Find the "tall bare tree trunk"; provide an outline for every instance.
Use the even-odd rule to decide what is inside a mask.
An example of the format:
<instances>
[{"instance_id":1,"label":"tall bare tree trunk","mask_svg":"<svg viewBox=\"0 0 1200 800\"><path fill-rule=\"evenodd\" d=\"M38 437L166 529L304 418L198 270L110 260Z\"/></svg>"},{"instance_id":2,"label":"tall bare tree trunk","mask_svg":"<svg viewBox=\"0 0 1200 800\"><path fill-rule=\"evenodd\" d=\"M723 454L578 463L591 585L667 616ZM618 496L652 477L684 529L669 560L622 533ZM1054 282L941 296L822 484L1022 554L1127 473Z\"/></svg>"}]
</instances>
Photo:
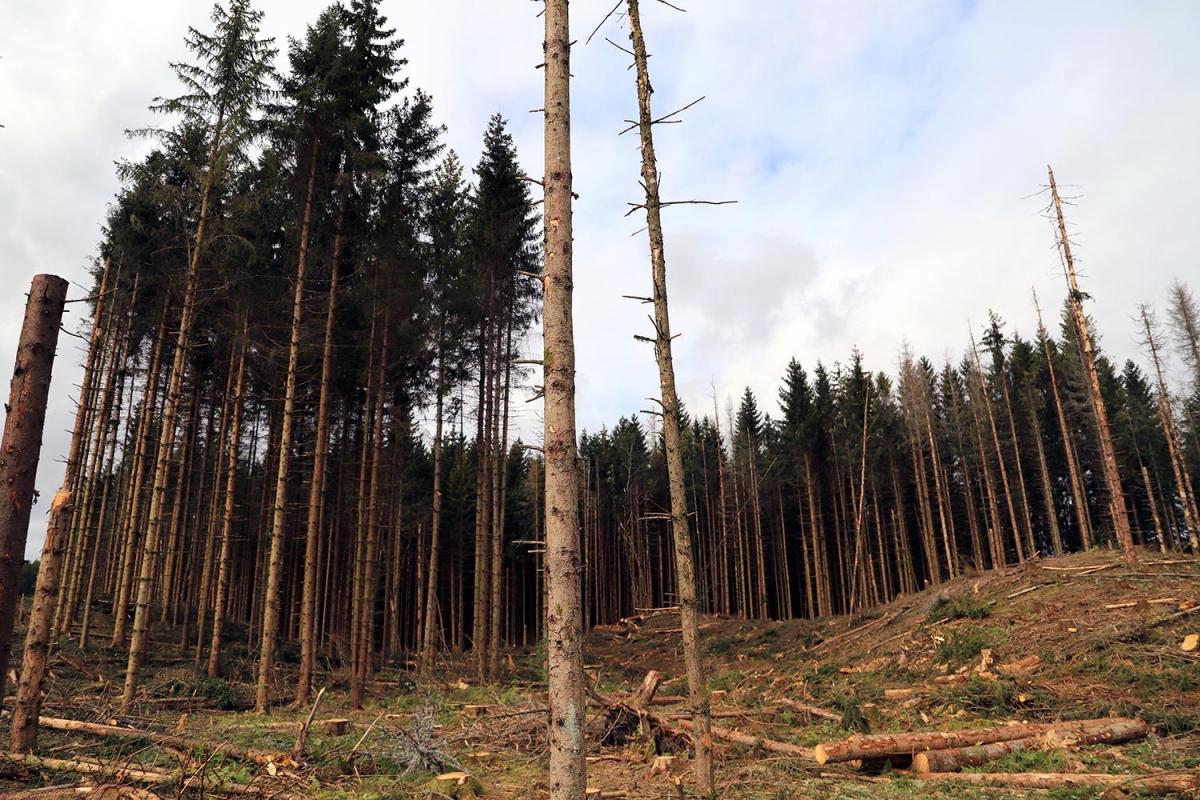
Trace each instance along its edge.
<instances>
[{"instance_id":1,"label":"tall bare tree trunk","mask_svg":"<svg viewBox=\"0 0 1200 800\"><path fill-rule=\"evenodd\" d=\"M1052 488L1040 423L1037 418L1037 412L1033 405L1032 398L1032 393L1028 393L1027 397L1031 425L1034 439L1037 449L1040 479L1046 516L1049 529L1053 554L1057 556L1063 554L1063 545Z\"/></svg>"},{"instance_id":2,"label":"tall bare tree trunk","mask_svg":"<svg viewBox=\"0 0 1200 800\"><path fill-rule=\"evenodd\" d=\"M300 344L306 266L313 208L320 137L319 131L314 133L309 160L309 172L300 235L294 291L288 360L272 516L271 539L265 599L263 605L263 619L256 692L256 711L264 714L268 709L268 690L272 675L280 623L280 596L283 574L284 529L288 493L287 488L294 423L297 368Z\"/></svg>"},{"instance_id":3,"label":"tall bare tree trunk","mask_svg":"<svg viewBox=\"0 0 1200 800\"><path fill-rule=\"evenodd\" d=\"M226 456L224 502L222 513L220 550L218 558L216 586L213 601L213 618L207 672L210 677L217 677L220 673L221 638L226 613L232 565L232 544L233 520L235 508L238 459L246 382L246 352L248 345L248 324L247 317L244 312L239 348L237 374L232 405L228 447Z\"/></svg>"},{"instance_id":4,"label":"tall bare tree trunk","mask_svg":"<svg viewBox=\"0 0 1200 800\"><path fill-rule=\"evenodd\" d=\"M1091 337L1082 305L1083 295L1079 288L1071 248L1060 197L1052 169L1048 166L1048 174L1057 223L1058 241L1069 291L1069 305L1075 326L1081 360L1088 379L1092 407L1095 416L1102 459L1102 469L1109 497L1110 514L1118 542L1128 562L1136 563L1137 559L1130 527L1104 400L1102 396Z\"/></svg>"},{"instance_id":5,"label":"tall bare tree trunk","mask_svg":"<svg viewBox=\"0 0 1200 800\"><path fill-rule=\"evenodd\" d=\"M123 524L122 552L117 579L117 588L113 606L114 628L110 646L115 649L125 647L129 604L137 561L138 524L142 517L143 486L147 477L146 471L152 458L152 422L157 404L157 397L167 336L166 301L150 357L135 440L135 450L128 493L129 499Z\"/></svg>"},{"instance_id":6,"label":"tall bare tree trunk","mask_svg":"<svg viewBox=\"0 0 1200 800\"><path fill-rule=\"evenodd\" d=\"M1170 397L1159 356L1159 344L1148 307L1144 304L1138 307L1145 337L1144 342L1149 349L1156 374L1159 418L1168 446L1168 451L1191 548L1193 552L1200 552L1200 518L1192 488L1191 480L1183 452L1182 440L1170 403Z\"/></svg>"},{"instance_id":7,"label":"tall bare tree trunk","mask_svg":"<svg viewBox=\"0 0 1200 800\"><path fill-rule=\"evenodd\" d=\"M494 677L498 674L500 662L502 593L503 581L503 542L505 523L505 507L507 487L507 467L509 420L508 400L511 388L512 354L512 319L506 322L506 341L503 361L504 379L502 388L497 374L497 390L495 404L497 411L496 440L492 483L493 495L491 558L489 645L488 673Z\"/></svg>"},{"instance_id":8,"label":"tall bare tree trunk","mask_svg":"<svg viewBox=\"0 0 1200 800\"><path fill-rule=\"evenodd\" d=\"M442 503L442 451L445 381L445 341L443 333L444 323L440 323L437 353L437 371L435 389L435 427L432 447L433 469L433 491L431 517L431 535L425 605L424 628L422 632L420 666L422 673L426 675L431 674L436 653L439 616L438 590Z\"/></svg>"},{"instance_id":9,"label":"tall bare tree trunk","mask_svg":"<svg viewBox=\"0 0 1200 800\"><path fill-rule=\"evenodd\" d=\"M316 598L319 545L329 444L329 422L331 398L330 386L333 366L333 346L339 285L340 259L343 246L343 225L345 202L345 190L339 191L336 230L331 263L331 275L328 290L321 368L320 391L317 414L313 463L310 480L305 546L305 554L301 610L301 660L295 702L299 707L310 700L316 657Z\"/></svg>"},{"instance_id":10,"label":"tall bare tree trunk","mask_svg":"<svg viewBox=\"0 0 1200 800\"><path fill-rule=\"evenodd\" d=\"M149 631L151 589L156 572L171 456L174 447L176 420L183 384L194 314L200 259L204 249L210 202L222 135L223 115L219 115L215 125L201 197L198 222L191 248L179 326L162 414L141 567L138 578L134 622L120 707L125 709L132 703L137 687L137 678Z\"/></svg>"},{"instance_id":11,"label":"tall bare tree trunk","mask_svg":"<svg viewBox=\"0 0 1200 800\"><path fill-rule=\"evenodd\" d=\"M548 666L550 709L549 737L550 747L549 783L551 800L580 800L586 794L586 767L583 731L586 717L582 644L582 565L580 552L575 401L575 357L572 309L573 263L570 86L570 42L568 0L545 0L544 70L545 74L544 275L544 425L546 536Z\"/></svg>"},{"instance_id":12,"label":"tall bare tree trunk","mask_svg":"<svg viewBox=\"0 0 1200 800\"><path fill-rule=\"evenodd\" d=\"M1005 458L998 432L989 391L973 333L971 334L971 342L976 368L979 374L980 390L990 429L998 465L1010 523L1012 527L1013 537L1018 563L1023 563L1025 559L1020 526L1017 519ZM1000 552L1001 561L996 566L1003 566L1005 562L1003 552ZM1005 377L1001 373L1000 380Z\"/></svg>"},{"instance_id":13,"label":"tall bare tree trunk","mask_svg":"<svg viewBox=\"0 0 1200 800\"><path fill-rule=\"evenodd\" d=\"M363 564L360 591L357 648L351 686L351 706L356 709L361 709L365 693L365 684L371 668L370 663L372 658L377 574L377 558L380 536L380 477L382 457L384 407L388 384L386 379L389 345L390 309L385 307L382 329L382 343L375 384L376 396L370 436L371 447L369 479L365 517L368 535L363 550Z\"/></svg>"},{"instance_id":14,"label":"tall bare tree trunk","mask_svg":"<svg viewBox=\"0 0 1200 800\"><path fill-rule=\"evenodd\" d=\"M11 747L16 752L32 751L35 746L43 683L55 611L55 597L58 591L71 515L72 493L65 482L54 498L50 511L50 519L42 552L32 611L28 622L21 674L16 695L11 726Z\"/></svg>"},{"instance_id":15,"label":"tall bare tree trunk","mask_svg":"<svg viewBox=\"0 0 1200 800\"><path fill-rule=\"evenodd\" d=\"M1054 402L1068 467L1068 473L1077 522L1080 530L1083 548L1088 551L1091 545L1091 533L1086 496L1083 489L1082 479L1070 429L1061 400L1047 332L1043 320L1040 305L1035 291L1034 301L1038 319L1038 333L1046 360L1052 397Z\"/></svg>"},{"instance_id":16,"label":"tall bare tree trunk","mask_svg":"<svg viewBox=\"0 0 1200 800\"><path fill-rule=\"evenodd\" d=\"M711 737L711 711L702 657L692 542L688 518L679 406L673 362L658 170L654 146L650 79L638 0L627 0L630 34L636 67L643 182L652 271L655 333L654 342L660 381L665 455L667 463L677 588L681 617L682 640L689 695L689 703L695 730L695 771L698 791L705 797L714 797ZM760 580L765 584L765 575L760 568Z\"/></svg>"},{"instance_id":17,"label":"tall bare tree trunk","mask_svg":"<svg viewBox=\"0 0 1200 800\"><path fill-rule=\"evenodd\" d=\"M3 434L0 444L0 543L0 698L3 698L18 600L18 580L24 556L42 440L52 369L67 289L67 281L57 276L41 274L33 277L17 349Z\"/></svg>"}]
</instances>

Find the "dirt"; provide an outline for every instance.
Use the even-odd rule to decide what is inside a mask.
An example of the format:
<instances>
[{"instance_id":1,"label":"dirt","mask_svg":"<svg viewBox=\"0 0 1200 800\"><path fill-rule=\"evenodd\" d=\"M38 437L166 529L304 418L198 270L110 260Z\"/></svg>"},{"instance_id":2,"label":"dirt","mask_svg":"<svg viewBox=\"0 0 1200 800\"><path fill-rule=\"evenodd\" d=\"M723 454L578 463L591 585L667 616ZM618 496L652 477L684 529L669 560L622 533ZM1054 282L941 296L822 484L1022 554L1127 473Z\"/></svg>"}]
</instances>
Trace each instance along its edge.
<instances>
[{"instance_id":1,"label":"dirt","mask_svg":"<svg viewBox=\"0 0 1200 800\"><path fill-rule=\"evenodd\" d=\"M979 727L1015 720L1050 721L1116 716L1138 717L1153 726L1150 739L1121 746L1061 747L1019 753L984 768L991 772L1098 772L1128 775L1200 769L1200 654L1180 648L1186 635L1200 631L1200 613L1186 613L1200 601L1200 559L1147 554L1135 570L1110 551L1095 551L959 579L854 617L766 622L707 617L702 628L717 725L806 748L864 731L889 733ZM147 693L128 716L115 713L123 657L108 651L101 631L97 647L81 654L68 643L54 658L46 715L176 732L181 743L152 746L139 740L42 731L38 754L56 758L82 758L193 776L185 791L195 797L200 782L270 796L381 798L469 796L471 786L488 798L545 798L544 694L539 654L514 652L503 681L477 686L466 659L443 660L437 685L422 685L402 669L380 672L363 711L350 711L345 681L332 677L317 718L347 717L352 726L339 737L315 728L303 760L286 758L306 710L281 707L268 718L249 713L251 658L234 664L230 681L198 680L165 629L148 670ZM828 798L1100 797L1104 791L1080 788L1040 792L921 782L896 763L865 771L718 741L719 797L769 800ZM678 614L664 610L588 636L588 671L600 692L617 698L633 691L650 668L664 673L660 699L684 695ZM655 742L637 736L622 746L594 746L589 753L589 786L635 799L693 797L687 752L656 761ZM60 771L0 765L0 796L49 785L77 786L84 777ZM655 705L651 713L675 729L684 706ZM833 710L841 721L810 718L787 701ZM180 797L184 782L177 778L156 787L141 785L161 797ZM606 709L595 707L590 725L595 740L604 730ZM471 778L430 781L438 771L467 773ZM280 675L279 694L285 695L290 675Z\"/></svg>"}]
</instances>

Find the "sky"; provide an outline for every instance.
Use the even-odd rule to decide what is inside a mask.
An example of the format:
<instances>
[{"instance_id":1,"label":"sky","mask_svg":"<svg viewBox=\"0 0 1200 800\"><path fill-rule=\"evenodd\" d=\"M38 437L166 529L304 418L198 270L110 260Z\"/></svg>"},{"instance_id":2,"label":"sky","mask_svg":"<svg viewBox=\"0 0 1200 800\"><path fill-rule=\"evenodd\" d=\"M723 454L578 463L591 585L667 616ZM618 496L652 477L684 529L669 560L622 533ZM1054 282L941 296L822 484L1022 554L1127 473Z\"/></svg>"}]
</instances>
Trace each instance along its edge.
<instances>
[{"instance_id":1,"label":"sky","mask_svg":"<svg viewBox=\"0 0 1200 800\"><path fill-rule=\"evenodd\" d=\"M687 205L664 209L668 276L679 388L686 406L703 412L733 402L748 385L772 414L786 361L833 364L858 346L868 369L893 371L903 342L937 362L958 357L991 308L1028 337L1035 331L1031 288L1056 312L1065 293L1043 192L1049 163L1071 204L1068 211L1085 289L1107 353L1117 359L1142 358L1132 317L1139 302L1161 303L1174 276L1200 290L1200 147L1200 4L1186 0L941 1L685 0L686 13L646 0L641 13L650 51L655 110L660 115L704 96L678 123L655 128L664 200L737 200L730 206ZM113 164L146 148L123 132L152 122L147 106L154 97L179 93L167 63L187 57L182 40L188 24L207 30L209 3L178 0L8 0L0 10L0 283L0 372L12 364L27 287L36 272L56 273L76 282L71 297L83 297L107 202L118 188ZM578 426L592 431L638 411L658 389L652 350L632 337L649 331L645 308L621 295L649 295L648 248L639 215L624 216L640 194L635 134L618 135L637 108L630 58L603 39L627 45L628 26L615 15L589 45L583 42L615 0L573 0L573 109ZM383 0L382 9L404 39L411 87L431 92L449 146L474 164L487 120L496 111L508 118L529 175L542 174L542 97L540 4L526 0ZM61 479L82 355L77 338L61 337L27 556L40 550L47 504ZM259 0L267 33L283 43L316 17L325 1ZM539 408L520 403L515 424L528 440L539 437ZM76 332L85 304L73 304L64 326Z\"/></svg>"}]
</instances>

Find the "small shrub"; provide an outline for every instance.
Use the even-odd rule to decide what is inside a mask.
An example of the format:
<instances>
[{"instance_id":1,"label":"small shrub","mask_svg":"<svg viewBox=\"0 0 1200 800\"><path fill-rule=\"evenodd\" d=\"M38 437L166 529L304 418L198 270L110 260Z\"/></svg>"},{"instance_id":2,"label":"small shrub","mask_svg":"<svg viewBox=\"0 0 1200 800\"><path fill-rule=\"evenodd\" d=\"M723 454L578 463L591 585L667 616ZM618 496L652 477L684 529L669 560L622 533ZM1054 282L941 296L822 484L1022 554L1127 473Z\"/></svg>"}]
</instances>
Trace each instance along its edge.
<instances>
[{"instance_id":1,"label":"small shrub","mask_svg":"<svg viewBox=\"0 0 1200 800\"><path fill-rule=\"evenodd\" d=\"M954 666L966 663L980 656L983 649L991 647L998 641L1003 638L1004 632L996 628L984 627L969 627L949 634L939 645L935 654L939 661Z\"/></svg>"},{"instance_id":2,"label":"small shrub","mask_svg":"<svg viewBox=\"0 0 1200 800\"><path fill-rule=\"evenodd\" d=\"M963 619L983 619L991 616L991 605L976 595L964 595L952 598L943 596L939 597L927 616L927 622L936 622Z\"/></svg>"}]
</instances>

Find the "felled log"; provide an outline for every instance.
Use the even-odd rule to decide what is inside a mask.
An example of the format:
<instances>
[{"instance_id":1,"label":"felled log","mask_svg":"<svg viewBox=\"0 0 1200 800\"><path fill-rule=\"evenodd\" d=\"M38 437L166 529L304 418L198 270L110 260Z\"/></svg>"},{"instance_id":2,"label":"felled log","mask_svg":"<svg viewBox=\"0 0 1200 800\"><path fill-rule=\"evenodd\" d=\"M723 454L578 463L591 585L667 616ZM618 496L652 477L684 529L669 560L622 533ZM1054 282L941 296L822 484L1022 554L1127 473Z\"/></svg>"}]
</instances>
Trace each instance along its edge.
<instances>
[{"instance_id":1,"label":"felled log","mask_svg":"<svg viewBox=\"0 0 1200 800\"><path fill-rule=\"evenodd\" d=\"M785 698L778 700L783 705L793 710L809 716L841 723L842 715L830 710Z\"/></svg>"},{"instance_id":2,"label":"felled log","mask_svg":"<svg viewBox=\"0 0 1200 800\"><path fill-rule=\"evenodd\" d=\"M1200 791L1200 775L1194 772L1182 772L1149 775L1079 774L1049 773L932 773L920 776L923 780L960 782L992 787L1038 789L1054 789L1064 787L1105 787L1125 789L1144 794L1193 796Z\"/></svg>"},{"instance_id":3,"label":"felled log","mask_svg":"<svg viewBox=\"0 0 1200 800\"><path fill-rule=\"evenodd\" d=\"M170 745L201 748L212 752L219 747L222 754L261 764L272 762L285 763L288 755L271 752L252 750L241 750L225 745L219 745L201 740L192 739L176 733L168 733L72 720L47 717L39 717L38 724L41 728L66 731L75 731L92 735L136 739L147 741L160 745Z\"/></svg>"},{"instance_id":4,"label":"felled log","mask_svg":"<svg viewBox=\"0 0 1200 800\"><path fill-rule=\"evenodd\" d=\"M775 752L808 760L812 759L812 754L808 748L793 744L746 734L719 726L712 725L712 735L717 738L750 747L760 748L768 751ZM695 725L689 720L680 720L676 723L685 730L695 733Z\"/></svg>"},{"instance_id":5,"label":"felled log","mask_svg":"<svg viewBox=\"0 0 1200 800\"><path fill-rule=\"evenodd\" d=\"M41 716L38 720L38 725L42 728L54 730L84 733L97 736L111 736L121 738L137 738L157 744L161 743L178 744L183 743L184 739L180 735L90 722Z\"/></svg>"},{"instance_id":6,"label":"felled log","mask_svg":"<svg viewBox=\"0 0 1200 800\"><path fill-rule=\"evenodd\" d=\"M112 764L89 760L48 758L25 753L0 753L0 762L20 764L30 767L51 770L73 772L81 774L101 775L123 781L131 781L154 784L168 783L178 779L178 773L133 768L118 764Z\"/></svg>"},{"instance_id":7,"label":"felled log","mask_svg":"<svg viewBox=\"0 0 1200 800\"><path fill-rule=\"evenodd\" d=\"M969 747L927 751L913 755L912 765L913 771L921 775L933 772L956 772L964 768L979 766L1014 752L1036 749L1046 745L1066 745L1117 744L1145 738L1149 732L1149 726L1141 720L1116 720L1113 724L1082 730L1073 735L1069 732L1061 734L1052 731L1040 736L1003 742L997 742Z\"/></svg>"},{"instance_id":8,"label":"felled log","mask_svg":"<svg viewBox=\"0 0 1200 800\"><path fill-rule=\"evenodd\" d=\"M855 760L870 761L902 756L912 756L920 752L958 748L1029 738L1053 731L1062 735L1080 735L1120 723L1138 724L1136 720L1102 719L1056 723L1012 724L998 727L947 732L933 732L885 735L853 736L841 742L818 744L813 753L818 764L834 763Z\"/></svg>"}]
</instances>

